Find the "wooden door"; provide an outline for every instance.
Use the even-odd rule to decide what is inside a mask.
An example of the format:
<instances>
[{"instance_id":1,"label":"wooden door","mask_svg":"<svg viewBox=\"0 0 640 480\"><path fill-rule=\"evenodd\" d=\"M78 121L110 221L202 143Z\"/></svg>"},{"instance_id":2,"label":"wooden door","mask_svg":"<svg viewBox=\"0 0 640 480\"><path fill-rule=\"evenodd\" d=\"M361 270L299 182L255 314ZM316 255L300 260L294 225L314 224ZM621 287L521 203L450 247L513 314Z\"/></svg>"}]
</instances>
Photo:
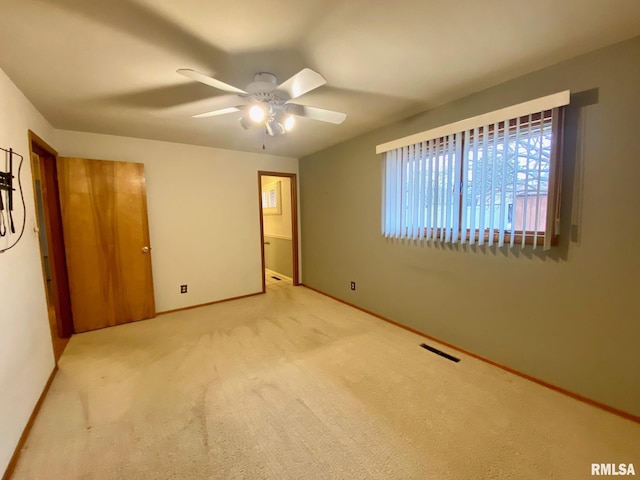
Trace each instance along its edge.
<instances>
[{"instance_id":1,"label":"wooden door","mask_svg":"<svg viewBox=\"0 0 640 480\"><path fill-rule=\"evenodd\" d=\"M144 164L60 157L58 167L61 207L75 332L82 332L144 319L155 316L144 170Z\"/></svg>"}]
</instances>

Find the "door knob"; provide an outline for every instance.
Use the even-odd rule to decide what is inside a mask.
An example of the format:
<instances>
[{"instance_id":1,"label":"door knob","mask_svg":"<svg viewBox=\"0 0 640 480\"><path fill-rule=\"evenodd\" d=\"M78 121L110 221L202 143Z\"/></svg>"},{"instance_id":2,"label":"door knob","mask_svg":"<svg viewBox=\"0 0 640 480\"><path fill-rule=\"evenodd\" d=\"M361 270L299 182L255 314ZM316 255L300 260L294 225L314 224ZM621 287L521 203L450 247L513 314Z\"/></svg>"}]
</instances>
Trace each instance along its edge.
<instances>
[{"instance_id":1,"label":"door knob","mask_svg":"<svg viewBox=\"0 0 640 480\"><path fill-rule=\"evenodd\" d=\"M144 254L148 253L150 250L151 249L147 246L143 246L145 247L142 247L141 252Z\"/></svg>"}]
</instances>

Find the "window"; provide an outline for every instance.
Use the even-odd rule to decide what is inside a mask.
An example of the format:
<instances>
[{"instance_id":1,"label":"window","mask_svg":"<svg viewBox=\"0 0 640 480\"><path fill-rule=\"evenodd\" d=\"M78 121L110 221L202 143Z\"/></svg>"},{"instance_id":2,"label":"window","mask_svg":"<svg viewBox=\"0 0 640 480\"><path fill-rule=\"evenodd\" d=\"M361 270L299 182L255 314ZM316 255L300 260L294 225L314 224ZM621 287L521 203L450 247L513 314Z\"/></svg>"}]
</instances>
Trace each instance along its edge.
<instances>
[{"instance_id":1,"label":"window","mask_svg":"<svg viewBox=\"0 0 640 480\"><path fill-rule=\"evenodd\" d=\"M263 212L264 215L279 215L282 213L281 198L281 181L276 181L262 185L262 191L261 196Z\"/></svg>"},{"instance_id":2,"label":"window","mask_svg":"<svg viewBox=\"0 0 640 480\"><path fill-rule=\"evenodd\" d=\"M494 245L543 245L547 250L556 238L558 229L562 108L568 103L569 91L529 102L378 146L385 154L383 174L383 205L382 234L388 237ZM552 106L532 113L520 114L540 106Z\"/></svg>"}]
</instances>

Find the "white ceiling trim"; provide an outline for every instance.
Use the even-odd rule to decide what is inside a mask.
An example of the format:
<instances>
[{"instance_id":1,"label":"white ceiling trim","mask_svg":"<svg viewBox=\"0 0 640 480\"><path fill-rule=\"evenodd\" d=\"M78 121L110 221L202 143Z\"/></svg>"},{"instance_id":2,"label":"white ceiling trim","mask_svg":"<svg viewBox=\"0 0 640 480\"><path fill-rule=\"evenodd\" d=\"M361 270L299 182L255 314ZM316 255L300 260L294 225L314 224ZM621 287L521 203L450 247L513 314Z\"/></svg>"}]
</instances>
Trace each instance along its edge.
<instances>
[{"instance_id":1,"label":"white ceiling trim","mask_svg":"<svg viewBox=\"0 0 640 480\"><path fill-rule=\"evenodd\" d=\"M483 114L414 134L382 144L376 146L376 153L379 154L392 150L457 133L475 128L500 122L522 116L555 108L569 104L570 100L570 90L560 92L521 103Z\"/></svg>"}]
</instances>

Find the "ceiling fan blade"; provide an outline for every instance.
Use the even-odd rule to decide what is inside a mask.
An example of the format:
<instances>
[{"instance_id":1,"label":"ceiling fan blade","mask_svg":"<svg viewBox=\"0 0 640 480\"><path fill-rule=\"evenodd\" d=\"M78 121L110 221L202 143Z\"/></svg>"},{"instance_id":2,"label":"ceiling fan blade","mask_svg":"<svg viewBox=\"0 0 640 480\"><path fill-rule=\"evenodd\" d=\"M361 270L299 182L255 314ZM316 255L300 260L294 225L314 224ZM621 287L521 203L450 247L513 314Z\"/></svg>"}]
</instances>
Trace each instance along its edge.
<instances>
[{"instance_id":1,"label":"ceiling fan blade","mask_svg":"<svg viewBox=\"0 0 640 480\"><path fill-rule=\"evenodd\" d=\"M240 109L237 107L229 107L225 108L219 109L199 114L193 115L193 118L204 118L216 116L223 115L239 111Z\"/></svg>"},{"instance_id":2,"label":"ceiling fan blade","mask_svg":"<svg viewBox=\"0 0 640 480\"><path fill-rule=\"evenodd\" d=\"M345 120L347 115L345 113L308 106L296 104L286 104L286 112L303 117L309 118L320 121L336 124L340 124Z\"/></svg>"},{"instance_id":3,"label":"ceiling fan blade","mask_svg":"<svg viewBox=\"0 0 640 480\"><path fill-rule=\"evenodd\" d=\"M276 90L286 92L290 99L294 99L327 83L325 78L318 73L308 68L305 68L278 86Z\"/></svg>"},{"instance_id":4,"label":"ceiling fan blade","mask_svg":"<svg viewBox=\"0 0 640 480\"><path fill-rule=\"evenodd\" d=\"M199 102L196 106L200 106L199 110L204 109L208 109L206 112L194 115L193 118L202 118L216 116L234 112L244 108L246 104L246 98L233 94L229 94L208 99L205 101ZM193 104L190 108L190 112L197 111ZM184 106L182 108L184 111Z\"/></svg>"},{"instance_id":5,"label":"ceiling fan blade","mask_svg":"<svg viewBox=\"0 0 640 480\"><path fill-rule=\"evenodd\" d=\"M247 92L243 90L211 77L198 72L191 69L178 69L177 73L191 79L210 86L221 90L233 93L242 94L247 94Z\"/></svg>"}]
</instances>

